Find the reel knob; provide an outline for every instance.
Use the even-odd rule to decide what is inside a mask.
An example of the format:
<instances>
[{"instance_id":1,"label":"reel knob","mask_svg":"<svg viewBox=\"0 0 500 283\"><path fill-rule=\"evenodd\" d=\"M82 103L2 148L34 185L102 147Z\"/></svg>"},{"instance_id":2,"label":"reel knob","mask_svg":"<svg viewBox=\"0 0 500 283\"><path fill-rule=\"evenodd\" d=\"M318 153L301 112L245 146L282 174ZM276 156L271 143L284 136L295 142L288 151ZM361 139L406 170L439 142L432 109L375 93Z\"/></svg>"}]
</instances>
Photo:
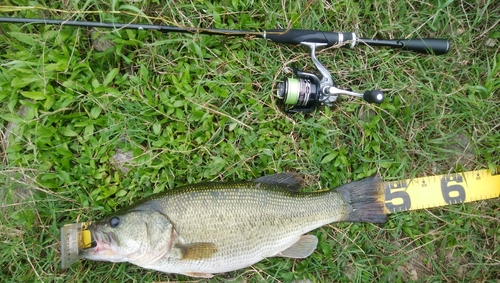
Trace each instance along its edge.
<instances>
[{"instance_id":1,"label":"reel knob","mask_svg":"<svg viewBox=\"0 0 500 283\"><path fill-rule=\"evenodd\" d=\"M370 90L372 91L368 91L364 92L363 97L363 99L369 103L373 103L380 104L383 102L385 97L383 92L379 90Z\"/></svg>"}]
</instances>

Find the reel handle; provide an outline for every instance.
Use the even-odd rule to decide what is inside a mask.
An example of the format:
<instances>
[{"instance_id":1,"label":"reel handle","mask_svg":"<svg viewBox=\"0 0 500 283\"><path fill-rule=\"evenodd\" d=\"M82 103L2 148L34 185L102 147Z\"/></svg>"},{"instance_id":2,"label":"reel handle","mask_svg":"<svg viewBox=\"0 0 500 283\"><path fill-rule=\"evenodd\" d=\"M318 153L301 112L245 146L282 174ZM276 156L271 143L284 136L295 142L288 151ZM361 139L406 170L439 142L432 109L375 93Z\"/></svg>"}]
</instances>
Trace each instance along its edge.
<instances>
[{"instance_id":1,"label":"reel handle","mask_svg":"<svg viewBox=\"0 0 500 283\"><path fill-rule=\"evenodd\" d=\"M384 102L385 96L383 92L379 90L373 90L365 91L363 94L351 91L340 89L336 87L332 86L330 87L325 88L325 94L330 95L337 96L342 94L344 95L348 95L350 96L363 98L366 102L371 103L380 104Z\"/></svg>"}]
</instances>

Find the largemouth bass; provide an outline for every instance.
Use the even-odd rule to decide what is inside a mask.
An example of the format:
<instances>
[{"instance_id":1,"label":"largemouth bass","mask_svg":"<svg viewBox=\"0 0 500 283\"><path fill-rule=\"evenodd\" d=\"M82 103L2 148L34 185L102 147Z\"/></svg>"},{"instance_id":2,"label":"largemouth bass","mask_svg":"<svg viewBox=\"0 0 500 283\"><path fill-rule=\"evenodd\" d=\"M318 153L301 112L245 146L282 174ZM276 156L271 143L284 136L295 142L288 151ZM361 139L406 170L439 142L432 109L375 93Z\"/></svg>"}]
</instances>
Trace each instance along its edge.
<instances>
[{"instance_id":1,"label":"largemouth bass","mask_svg":"<svg viewBox=\"0 0 500 283\"><path fill-rule=\"evenodd\" d=\"M318 239L313 235L305 235L310 231L332 222L342 221L357 222L385 222L387 217L381 182L378 177L371 177L341 186L335 190L312 192L298 192L302 183L300 175L292 173L281 173L262 177L248 182L218 183L204 183L185 186L149 197L89 225L91 245L79 249L79 257L92 260L116 262L127 262L149 269L198 277L210 277L217 273L227 272L247 267L268 257L306 258L316 249Z\"/></svg>"}]
</instances>

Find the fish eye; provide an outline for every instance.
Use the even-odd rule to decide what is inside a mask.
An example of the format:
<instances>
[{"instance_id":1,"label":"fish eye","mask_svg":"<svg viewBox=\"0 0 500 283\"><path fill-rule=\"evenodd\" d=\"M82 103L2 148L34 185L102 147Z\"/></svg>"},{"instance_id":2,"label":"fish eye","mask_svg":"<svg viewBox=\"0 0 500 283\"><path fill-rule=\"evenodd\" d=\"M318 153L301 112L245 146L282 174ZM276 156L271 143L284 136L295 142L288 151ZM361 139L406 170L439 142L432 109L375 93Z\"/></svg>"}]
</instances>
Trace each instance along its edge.
<instances>
[{"instance_id":1,"label":"fish eye","mask_svg":"<svg viewBox=\"0 0 500 283\"><path fill-rule=\"evenodd\" d=\"M109 222L109 225L114 228L118 226L120 223L120 219L117 217L112 217Z\"/></svg>"}]
</instances>

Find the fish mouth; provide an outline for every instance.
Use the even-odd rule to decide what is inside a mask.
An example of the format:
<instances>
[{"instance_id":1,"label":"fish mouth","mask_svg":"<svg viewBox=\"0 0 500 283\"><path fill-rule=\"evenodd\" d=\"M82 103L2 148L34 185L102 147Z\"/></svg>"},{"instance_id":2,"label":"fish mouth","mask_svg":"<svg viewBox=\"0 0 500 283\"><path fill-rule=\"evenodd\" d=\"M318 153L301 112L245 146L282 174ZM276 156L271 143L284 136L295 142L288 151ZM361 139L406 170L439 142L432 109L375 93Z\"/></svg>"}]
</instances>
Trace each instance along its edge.
<instances>
[{"instance_id":1,"label":"fish mouth","mask_svg":"<svg viewBox=\"0 0 500 283\"><path fill-rule=\"evenodd\" d=\"M84 257L89 259L100 256L109 256L114 254L114 250L113 246L116 246L116 242L114 238L114 233L110 232L107 233L97 230L97 227L88 227L91 232L91 243L85 247L80 250L80 254Z\"/></svg>"}]
</instances>

